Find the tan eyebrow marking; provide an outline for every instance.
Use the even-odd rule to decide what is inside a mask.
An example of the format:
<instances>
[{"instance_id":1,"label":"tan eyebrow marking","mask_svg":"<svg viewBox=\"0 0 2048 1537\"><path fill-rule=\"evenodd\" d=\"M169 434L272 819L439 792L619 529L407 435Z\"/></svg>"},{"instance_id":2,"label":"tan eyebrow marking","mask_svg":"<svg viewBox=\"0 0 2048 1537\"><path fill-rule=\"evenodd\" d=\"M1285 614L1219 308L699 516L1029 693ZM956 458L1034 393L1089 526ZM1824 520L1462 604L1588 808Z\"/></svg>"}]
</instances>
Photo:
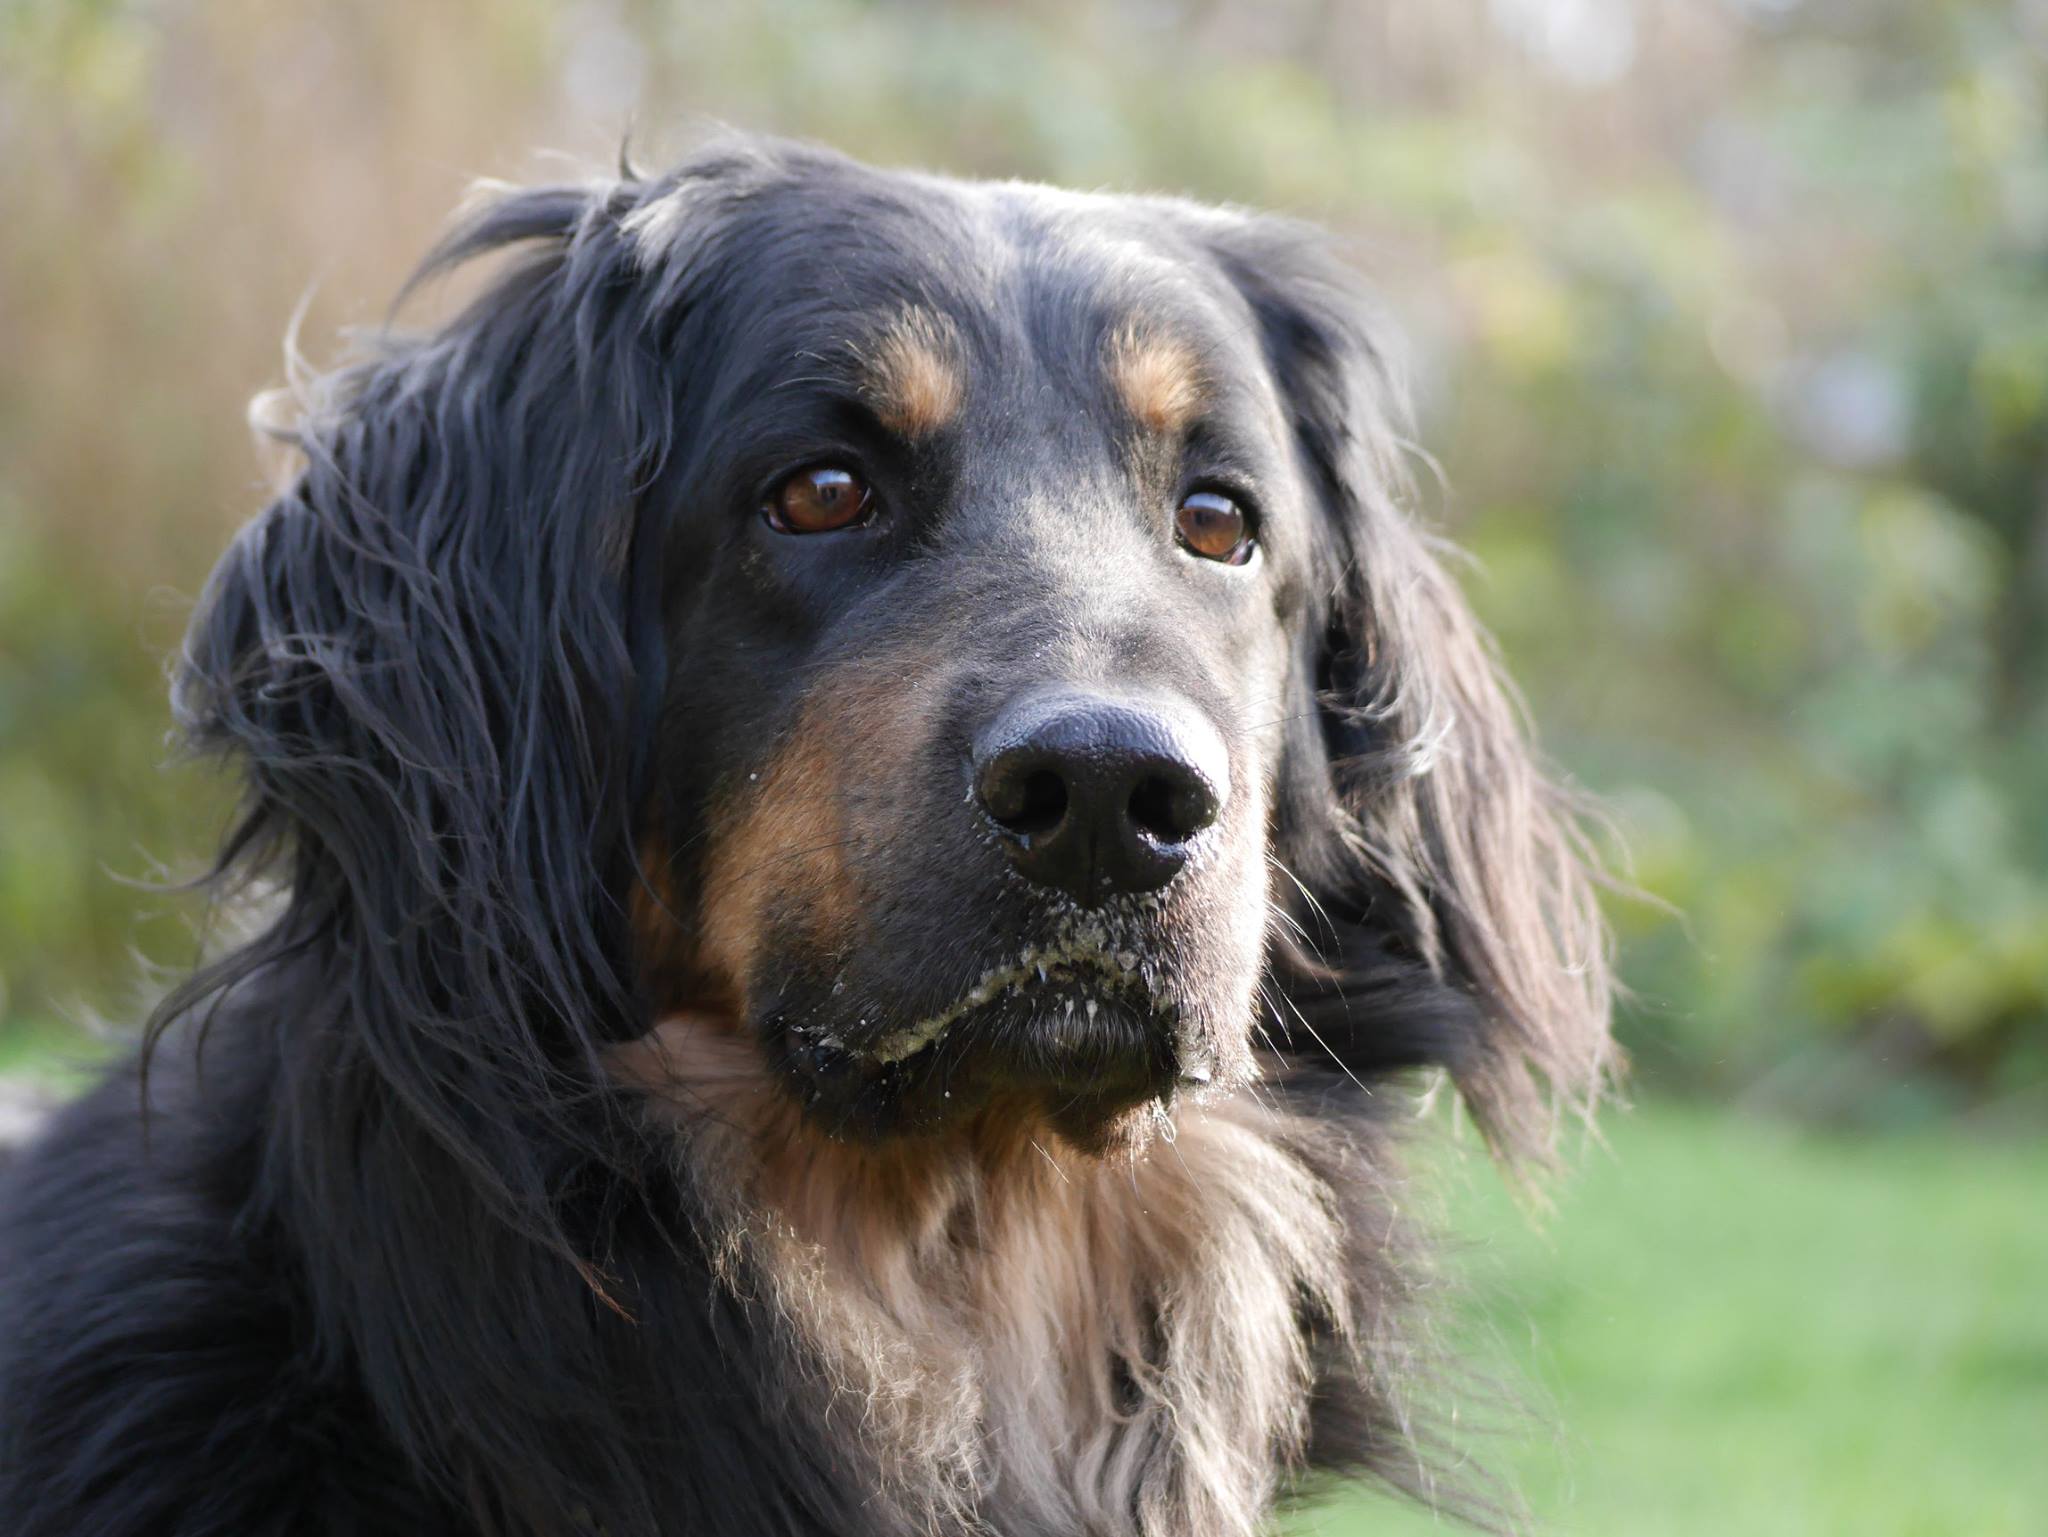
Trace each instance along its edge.
<instances>
[{"instance_id":1,"label":"tan eyebrow marking","mask_svg":"<svg viewBox=\"0 0 2048 1537\"><path fill-rule=\"evenodd\" d=\"M1174 338L1148 333L1129 321L1110 338L1107 370L1131 417L1153 433L1165 436L1179 435L1207 399L1207 381L1199 359L1192 347Z\"/></svg>"},{"instance_id":2,"label":"tan eyebrow marking","mask_svg":"<svg viewBox=\"0 0 2048 1537\"><path fill-rule=\"evenodd\" d=\"M908 306L864 347L855 349L865 369L865 391L884 425L905 437L918 438L943 427L959 413L965 390L957 333L949 320L922 306Z\"/></svg>"}]
</instances>

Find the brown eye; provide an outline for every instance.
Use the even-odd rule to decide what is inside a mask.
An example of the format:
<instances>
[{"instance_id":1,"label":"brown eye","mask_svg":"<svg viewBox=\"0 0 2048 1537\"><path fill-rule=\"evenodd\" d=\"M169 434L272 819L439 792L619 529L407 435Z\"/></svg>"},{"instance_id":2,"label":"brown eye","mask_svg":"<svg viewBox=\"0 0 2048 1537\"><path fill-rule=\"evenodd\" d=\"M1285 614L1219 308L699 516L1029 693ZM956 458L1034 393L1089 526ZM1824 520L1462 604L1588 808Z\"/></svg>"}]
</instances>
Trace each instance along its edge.
<instances>
[{"instance_id":1,"label":"brown eye","mask_svg":"<svg viewBox=\"0 0 2048 1537\"><path fill-rule=\"evenodd\" d=\"M1235 565L1248 561L1254 546L1245 512L1230 498L1218 492L1197 491L1184 498L1176 514L1176 528L1181 542L1192 552L1205 558Z\"/></svg>"},{"instance_id":2,"label":"brown eye","mask_svg":"<svg viewBox=\"0 0 2048 1537\"><path fill-rule=\"evenodd\" d=\"M797 534L821 533L845 529L865 520L872 510L873 496L867 484L849 469L827 465L796 472L781 484L764 508L768 523L778 531Z\"/></svg>"}]
</instances>

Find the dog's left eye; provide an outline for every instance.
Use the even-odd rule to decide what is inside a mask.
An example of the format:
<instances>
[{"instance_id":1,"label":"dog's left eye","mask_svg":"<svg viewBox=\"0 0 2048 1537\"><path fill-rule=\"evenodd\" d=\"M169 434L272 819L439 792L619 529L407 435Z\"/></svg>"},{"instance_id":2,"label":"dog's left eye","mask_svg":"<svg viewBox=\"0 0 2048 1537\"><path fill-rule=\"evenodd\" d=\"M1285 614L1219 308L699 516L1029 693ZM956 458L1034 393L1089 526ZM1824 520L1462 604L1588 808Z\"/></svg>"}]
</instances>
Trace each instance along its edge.
<instances>
[{"instance_id":1,"label":"dog's left eye","mask_svg":"<svg viewBox=\"0 0 2048 1537\"><path fill-rule=\"evenodd\" d=\"M1176 529L1180 542L1191 552L1204 558L1239 566L1249 560L1254 546L1249 520L1243 508L1229 496L1215 491L1196 491L1184 498L1176 513Z\"/></svg>"},{"instance_id":2,"label":"dog's left eye","mask_svg":"<svg viewBox=\"0 0 2048 1537\"><path fill-rule=\"evenodd\" d=\"M873 516L874 496L868 484L852 471L839 465L824 465L798 471L782 481L762 509L770 526L783 533L801 534L831 532L855 526Z\"/></svg>"}]
</instances>

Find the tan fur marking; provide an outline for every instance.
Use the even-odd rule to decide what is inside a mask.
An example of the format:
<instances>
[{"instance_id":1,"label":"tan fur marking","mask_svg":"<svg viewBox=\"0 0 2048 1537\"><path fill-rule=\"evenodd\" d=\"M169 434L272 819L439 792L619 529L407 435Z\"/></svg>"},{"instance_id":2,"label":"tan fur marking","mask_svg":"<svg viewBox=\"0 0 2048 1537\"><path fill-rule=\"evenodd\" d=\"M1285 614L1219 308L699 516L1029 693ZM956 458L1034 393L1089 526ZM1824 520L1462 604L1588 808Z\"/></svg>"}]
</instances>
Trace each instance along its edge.
<instances>
[{"instance_id":1,"label":"tan fur marking","mask_svg":"<svg viewBox=\"0 0 2048 1537\"><path fill-rule=\"evenodd\" d=\"M1313 1370L1296 1319L1306 1297L1350 1334L1341 1224L1324 1186L1294 1150L1317 1132L1247 1097L1180 1111L1177 1139L1138 1157L1095 1159L1076 1154L1005 1106L954 1138L870 1147L840 1145L812 1131L763 1068L757 1047L719 1022L684 1016L613 1054L620 1079L647 1092L686 1140L707 1199L723 1212L727 1284L765 1276L771 1305L810 1342L833 1409L880 1457L889 1499L920 1529L969 1530L986 1501L1029 1514L1031 1529L1250 1537L1259 1530L1280 1472L1303 1448Z\"/></svg>"},{"instance_id":2,"label":"tan fur marking","mask_svg":"<svg viewBox=\"0 0 2048 1537\"><path fill-rule=\"evenodd\" d=\"M938 679L944 661L918 650L868 654L855 666L817 676L808 701L772 756L730 788L707 822L721 832L706 853L693 959L704 993L696 997L670 995L674 1004L743 1007L771 923L791 924L802 941L827 953L857 940L865 901L856 862L863 847L886 845L897 833L889 797L877 793L873 764L881 754L914 758L934 727L933 703L944 690L902 687L903 677ZM848 793L849 775L867 786L860 809Z\"/></svg>"},{"instance_id":3,"label":"tan fur marking","mask_svg":"<svg viewBox=\"0 0 2048 1537\"><path fill-rule=\"evenodd\" d=\"M671 877L669 844L665 837L653 833L643 836L637 850L638 874L628 895L628 913L636 963L646 992L671 1007L689 999L681 981L690 973L692 957L687 932L676 914L676 897Z\"/></svg>"},{"instance_id":4,"label":"tan fur marking","mask_svg":"<svg viewBox=\"0 0 2048 1537\"><path fill-rule=\"evenodd\" d=\"M866 389L880 418L891 430L910 438L926 436L950 423L963 403L965 387L958 354L958 337L950 322L925 307L910 306L858 352L866 369Z\"/></svg>"},{"instance_id":5,"label":"tan fur marking","mask_svg":"<svg viewBox=\"0 0 2048 1537\"><path fill-rule=\"evenodd\" d=\"M1117 331L1110 344L1108 363L1111 379L1131 416L1152 434L1175 437L1184 430L1206 400L1207 386L1201 364L1193 349L1176 339L1145 333L1132 323Z\"/></svg>"},{"instance_id":6,"label":"tan fur marking","mask_svg":"<svg viewBox=\"0 0 2048 1537\"><path fill-rule=\"evenodd\" d=\"M845 841L840 822L839 767L825 723L807 714L777 755L733 797L733 831L716 841L708 857L700 918L699 962L734 996L741 996L770 918L802 908L802 928L824 945L850 931L858 912L857 894L845 857ZM728 816L714 815L714 825L726 823Z\"/></svg>"}]
</instances>

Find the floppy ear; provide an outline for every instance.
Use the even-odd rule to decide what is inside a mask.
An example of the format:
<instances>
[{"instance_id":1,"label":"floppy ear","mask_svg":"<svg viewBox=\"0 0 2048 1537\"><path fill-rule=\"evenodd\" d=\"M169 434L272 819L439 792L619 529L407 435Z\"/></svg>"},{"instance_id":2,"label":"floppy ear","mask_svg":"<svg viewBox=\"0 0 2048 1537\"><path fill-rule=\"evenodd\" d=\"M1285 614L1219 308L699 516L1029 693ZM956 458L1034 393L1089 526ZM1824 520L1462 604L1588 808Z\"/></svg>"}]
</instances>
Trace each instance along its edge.
<instances>
[{"instance_id":1,"label":"floppy ear","mask_svg":"<svg viewBox=\"0 0 2048 1537\"><path fill-rule=\"evenodd\" d=\"M165 1000L152 1035L198 1003L261 990L272 998L284 1069L280 1125L306 1180L344 1179L362 1140L401 1120L516 1226L559 1245L533 1146L577 1137L604 1041L638 1030L621 912L648 724L664 684L655 531L637 508L668 454L678 391L671 346L683 304L650 275L630 218L656 189L631 180L508 194L462 225L421 269L429 276L483 253L506 250L509 263L459 317L427 337L394 341L314 386L288 436L305 461L294 482L233 542L207 587L174 682L174 709L190 742L242 765L247 802L216 873L275 875L284 903L267 929Z\"/></svg>"},{"instance_id":2,"label":"floppy ear","mask_svg":"<svg viewBox=\"0 0 2048 1537\"><path fill-rule=\"evenodd\" d=\"M1595 870L1574 797L1544 773L1533 753L1518 701L1432 539L1414 523L1404 455L1405 401L1358 285L1312 233L1268 222L1240 228L1226 257L1259 318L1305 471L1327 517L1326 607L1315 671L1321 729L1305 749L1319 759L1307 825L1294 828L1300 871L1337 927L1299 1002L1322 1037L1378 1067L1435 1059L1448 1068L1488 1140L1505 1154L1545 1154L1559 1102L1589 1107L1610 1068L1608 937L1595 897ZM1416 958L1464 996L1431 1002L1402 977L1404 956Z\"/></svg>"}]
</instances>

